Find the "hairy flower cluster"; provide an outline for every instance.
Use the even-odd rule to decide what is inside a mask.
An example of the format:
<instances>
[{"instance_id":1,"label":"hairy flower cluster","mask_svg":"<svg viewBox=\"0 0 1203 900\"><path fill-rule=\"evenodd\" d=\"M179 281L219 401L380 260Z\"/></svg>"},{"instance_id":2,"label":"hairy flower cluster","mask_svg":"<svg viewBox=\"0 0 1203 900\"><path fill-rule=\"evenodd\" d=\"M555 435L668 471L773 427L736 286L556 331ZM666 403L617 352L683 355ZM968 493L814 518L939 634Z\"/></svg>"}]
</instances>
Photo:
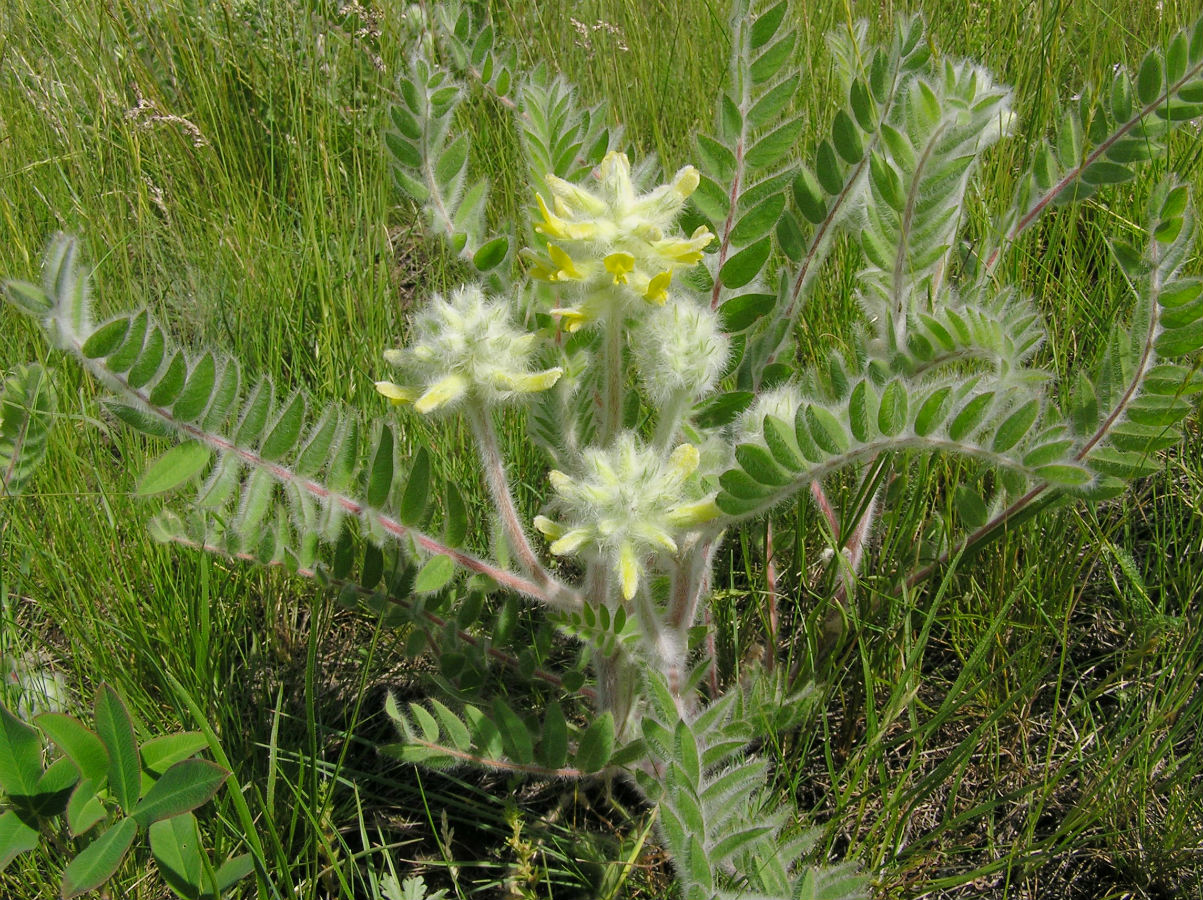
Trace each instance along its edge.
<instances>
[{"instance_id":1,"label":"hairy flower cluster","mask_svg":"<svg viewBox=\"0 0 1203 900\"><path fill-rule=\"evenodd\" d=\"M535 229L548 239L542 248L525 250L523 255L531 264L531 276L545 281L573 285L579 288L577 303L556 310L570 332L622 309L631 301L640 298L655 305L665 302L675 266L696 264L714 237L704 225L697 228L690 237L670 232L685 202L699 184L699 174L691 165L681 169L669 183L642 195L637 194L631 178L630 164L625 154L609 152L598 169L599 187L591 191L548 174L546 181L552 196L551 209L542 195L535 195L542 216Z\"/></svg>"},{"instance_id":2,"label":"hairy flower cluster","mask_svg":"<svg viewBox=\"0 0 1203 900\"><path fill-rule=\"evenodd\" d=\"M506 401L519 394L541 391L552 387L563 372L559 367L534 372L530 371L530 358L536 336L517 329L512 323L508 305L502 299L486 297L479 287L471 285L456 289L447 300L436 294L414 319L412 341L405 349L385 351L384 359L405 373L404 384L376 381L376 389L396 405L410 403L424 414L469 398L490 405Z\"/></svg>"},{"instance_id":3,"label":"hairy flower cluster","mask_svg":"<svg viewBox=\"0 0 1203 900\"><path fill-rule=\"evenodd\" d=\"M552 541L551 552L557 555L583 554L609 562L618 577L624 599L634 597L648 556L666 552L674 554L678 551L677 537L718 515L713 496L703 496L697 478L691 478L699 463L698 449L689 444L680 444L667 458L638 442L634 436L625 432L607 449L590 449L583 454L581 473L574 478L553 469L549 476L565 521L563 525L544 516L535 517L534 526Z\"/></svg>"},{"instance_id":4,"label":"hairy flower cluster","mask_svg":"<svg viewBox=\"0 0 1203 900\"><path fill-rule=\"evenodd\" d=\"M639 320L632 333L631 348L645 388L653 402L661 404L677 397L699 398L712 390L725 370L728 361L730 340L722 329L718 315L709 308L674 293L664 305Z\"/></svg>"}]
</instances>

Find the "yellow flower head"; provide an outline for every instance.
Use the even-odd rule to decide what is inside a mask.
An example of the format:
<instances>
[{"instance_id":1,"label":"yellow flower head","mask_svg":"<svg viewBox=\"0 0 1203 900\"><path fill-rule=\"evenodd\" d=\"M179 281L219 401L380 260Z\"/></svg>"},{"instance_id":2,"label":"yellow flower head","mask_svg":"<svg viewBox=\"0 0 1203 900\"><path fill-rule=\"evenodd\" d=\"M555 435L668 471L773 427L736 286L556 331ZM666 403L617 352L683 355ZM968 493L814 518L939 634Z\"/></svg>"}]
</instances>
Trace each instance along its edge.
<instances>
[{"instance_id":1,"label":"yellow flower head","mask_svg":"<svg viewBox=\"0 0 1203 900\"><path fill-rule=\"evenodd\" d=\"M559 367L533 372L529 370L534 335L521 332L512 324L508 305L499 298L487 298L478 286L464 286L445 299L437 294L414 320L412 343L404 350L388 350L384 355L387 362L403 371L407 377L403 386L389 381L376 382L376 390L396 405L410 403L422 414L448 408L467 397L492 405L521 394L546 390L556 383L563 371Z\"/></svg>"},{"instance_id":2,"label":"yellow flower head","mask_svg":"<svg viewBox=\"0 0 1203 900\"><path fill-rule=\"evenodd\" d=\"M545 177L551 203L542 195L535 195L540 217L534 229L547 240L540 246L522 251L533 277L549 282L574 284L580 292L570 305L557 311L570 331L604 317L612 311L625 309L631 301L641 299L652 304L662 304L667 296L674 268L696 264L714 237L704 225L687 237L672 230L687 199L699 185L699 173L691 166L682 167L670 182L641 195L632 180L630 162L623 153L609 152L596 172L597 186L591 190L551 175Z\"/></svg>"},{"instance_id":3,"label":"yellow flower head","mask_svg":"<svg viewBox=\"0 0 1203 900\"><path fill-rule=\"evenodd\" d=\"M535 527L551 541L550 550L555 555L585 554L605 560L613 570L625 600L634 597L649 559L659 554L677 554L679 538L718 515L712 494L703 497L699 480L693 476L699 464L699 451L691 444L682 444L666 456L624 433L608 449L592 449L583 453L581 473L575 477L553 470L548 477L557 496L556 505L566 521L562 523L541 515L534 520Z\"/></svg>"}]
</instances>

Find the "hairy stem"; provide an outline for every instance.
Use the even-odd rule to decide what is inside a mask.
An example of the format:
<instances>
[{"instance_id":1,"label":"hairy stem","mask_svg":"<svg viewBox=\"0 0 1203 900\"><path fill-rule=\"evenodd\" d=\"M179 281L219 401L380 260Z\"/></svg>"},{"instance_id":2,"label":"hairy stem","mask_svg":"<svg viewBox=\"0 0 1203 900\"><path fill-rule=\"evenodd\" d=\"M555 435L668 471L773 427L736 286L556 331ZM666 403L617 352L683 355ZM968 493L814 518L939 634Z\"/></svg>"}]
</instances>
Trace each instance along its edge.
<instances>
[{"instance_id":1,"label":"hairy stem","mask_svg":"<svg viewBox=\"0 0 1203 900\"><path fill-rule=\"evenodd\" d=\"M766 650L764 656L764 666L767 671L772 671L776 661L779 623L777 599L777 571L774 547L774 535L771 516L765 521L765 563L767 632L766 637Z\"/></svg>"},{"instance_id":2,"label":"hairy stem","mask_svg":"<svg viewBox=\"0 0 1203 900\"><path fill-rule=\"evenodd\" d=\"M603 355L605 369L604 374L602 432L603 444L607 444L615 438L622 428L625 396L624 387L623 347L624 341L624 318L621 312L614 308L605 322L605 329Z\"/></svg>"},{"instance_id":3,"label":"hairy stem","mask_svg":"<svg viewBox=\"0 0 1203 900\"><path fill-rule=\"evenodd\" d=\"M689 394L685 391L679 391L659 407L657 425L652 445L658 450L667 451L674 441L685 413L690 404Z\"/></svg>"},{"instance_id":4,"label":"hairy stem","mask_svg":"<svg viewBox=\"0 0 1203 900\"><path fill-rule=\"evenodd\" d=\"M490 492L505 532L526 574L541 584L550 583L552 579L535 552L523 527L522 520L516 509L492 419L488 411L478 404L472 403L467 406L467 418L474 435Z\"/></svg>"}]
</instances>

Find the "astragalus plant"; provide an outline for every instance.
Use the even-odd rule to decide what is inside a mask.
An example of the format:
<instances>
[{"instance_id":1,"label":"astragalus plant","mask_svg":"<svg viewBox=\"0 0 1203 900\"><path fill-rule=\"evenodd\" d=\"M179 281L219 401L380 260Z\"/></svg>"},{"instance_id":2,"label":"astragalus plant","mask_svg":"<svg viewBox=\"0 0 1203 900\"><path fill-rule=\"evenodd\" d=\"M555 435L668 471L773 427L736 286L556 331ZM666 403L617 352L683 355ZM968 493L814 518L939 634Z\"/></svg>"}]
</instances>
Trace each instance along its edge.
<instances>
[{"instance_id":1,"label":"astragalus plant","mask_svg":"<svg viewBox=\"0 0 1203 900\"><path fill-rule=\"evenodd\" d=\"M723 540L800 494L825 518L838 597L851 597L879 519L890 511L889 476L930 455L962 457L973 480L944 485L959 509L960 534L916 549L917 563L898 582L911 587L1053 497L1098 501L1156 466L1155 452L1173 445L1203 383L1188 358L1203 345L1203 288L1185 272L1196 242L1189 190L1168 176L1150 191L1143 166L1164 164L1166 140L1203 116L1203 21L1073 103L1053 139L1035 145L1013 198L985 198L993 227L963 234L982 155L1021 132L1009 91L980 66L934 51L919 19L902 20L880 47L857 25L828 39L845 102L818 148L801 147L797 94L806 87L790 5L740 2L731 16L731 59L711 133L696 136L696 165L662 175L652 160L630 161L604 107L582 108L569 85L540 68L523 75L492 33L449 4L413 16L416 37L387 140L399 186L463 265L463 285L425 301L402 344L362 363L381 395L379 410L333 409L243 372L235 359L177 349L145 310L94 323L74 241L59 238L48 253L43 285L9 282L8 297L42 322L50 339L112 390L111 412L138 429L179 439L140 479L146 495L197 485L191 502L154 520L162 539L296 571L409 631L409 649L434 656L443 699L388 707L402 734L389 753L431 766L475 765L542 778L624 777L658 810L659 831L685 898L863 897L865 882L850 866L809 864L811 836L773 787L769 761L749 748L801 721L809 695L776 660L786 640L774 631L761 661L727 684L716 667L711 572ZM1132 316L1109 330L1100 366L1063 383L1039 363L1046 334L1035 302L999 277L1018 237L1052 207L1115 194L1127 182L1147 194L1141 232L1112 242L1112 261L1132 289ZM522 217L508 231L492 217L487 185L474 172L468 101L511 114L526 167ZM835 249L861 258L853 292L863 314L856 342L814 364L801 362L794 339L820 304L844 299L814 290ZM438 474L406 424L412 415L461 419L472 437L492 508L492 528L467 521L471 500ZM503 446L534 445L545 455L544 504L535 514L516 499ZM490 689L497 665L541 685L538 705L517 706ZM847 510L832 502L834 480L858 486Z\"/></svg>"}]
</instances>

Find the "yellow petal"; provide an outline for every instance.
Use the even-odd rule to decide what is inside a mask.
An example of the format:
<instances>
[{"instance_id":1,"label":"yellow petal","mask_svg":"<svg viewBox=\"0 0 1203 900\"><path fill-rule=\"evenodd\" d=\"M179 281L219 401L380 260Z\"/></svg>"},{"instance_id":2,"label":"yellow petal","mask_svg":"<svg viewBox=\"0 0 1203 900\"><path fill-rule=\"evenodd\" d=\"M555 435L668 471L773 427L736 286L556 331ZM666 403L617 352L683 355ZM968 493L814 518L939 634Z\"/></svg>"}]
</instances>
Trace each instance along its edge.
<instances>
[{"instance_id":1,"label":"yellow petal","mask_svg":"<svg viewBox=\"0 0 1203 900\"><path fill-rule=\"evenodd\" d=\"M614 274L614 284L627 284L627 274L634 270L635 260L633 255L627 252L616 252L608 255L604 258L605 269Z\"/></svg>"},{"instance_id":2,"label":"yellow petal","mask_svg":"<svg viewBox=\"0 0 1203 900\"><path fill-rule=\"evenodd\" d=\"M671 553L677 553L678 547L675 541L667 532L660 528L655 526L648 525L639 530L640 536L652 543L659 546Z\"/></svg>"},{"instance_id":3,"label":"yellow petal","mask_svg":"<svg viewBox=\"0 0 1203 900\"><path fill-rule=\"evenodd\" d=\"M544 179L556 199L562 204L559 208L574 212L582 212L590 216L598 216L604 214L607 210L607 206L603 200L595 195L583 189L554 175L549 174Z\"/></svg>"},{"instance_id":4,"label":"yellow petal","mask_svg":"<svg viewBox=\"0 0 1203 900\"><path fill-rule=\"evenodd\" d=\"M566 474L558 470L553 469L548 474L549 481L554 490L562 494L568 493L573 488L573 480Z\"/></svg>"},{"instance_id":5,"label":"yellow petal","mask_svg":"<svg viewBox=\"0 0 1203 900\"><path fill-rule=\"evenodd\" d=\"M495 379L503 388L523 393L539 392L548 389L556 384L563 372L562 368L557 367L540 372L516 374L510 373L501 373Z\"/></svg>"},{"instance_id":6,"label":"yellow petal","mask_svg":"<svg viewBox=\"0 0 1203 900\"><path fill-rule=\"evenodd\" d=\"M536 195L538 205L543 217L543 222L535 226L535 231L557 239L576 240L589 240L596 236L598 229L597 223L587 221L583 222L572 222L548 210L541 195ZM570 212L560 199L556 198L557 211L565 213Z\"/></svg>"},{"instance_id":7,"label":"yellow petal","mask_svg":"<svg viewBox=\"0 0 1203 900\"><path fill-rule=\"evenodd\" d=\"M720 512L713 498L708 498L691 504L685 504L670 510L667 517L670 524L675 527L688 528L703 524L717 518Z\"/></svg>"},{"instance_id":8,"label":"yellow petal","mask_svg":"<svg viewBox=\"0 0 1203 900\"><path fill-rule=\"evenodd\" d=\"M547 260L537 254L529 248L523 248L518 255L530 266L529 273L532 278L543 281L552 281L555 271Z\"/></svg>"},{"instance_id":9,"label":"yellow petal","mask_svg":"<svg viewBox=\"0 0 1203 900\"><path fill-rule=\"evenodd\" d=\"M634 190L630 177L630 164L626 155L617 151L610 151L605 156L599 168L599 172L603 193L611 203L620 210L626 210L634 202Z\"/></svg>"},{"instance_id":10,"label":"yellow petal","mask_svg":"<svg viewBox=\"0 0 1203 900\"><path fill-rule=\"evenodd\" d=\"M468 385L466 379L459 375L448 375L438 381L424 392L414 403L415 409L420 412L426 413L458 399L466 393Z\"/></svg>"},{"instance_id":11,"label":"yellow petal","mask_svg":"<svg viewBox=\"0 0 1203 900\"><path fill-rule=\"evenodd\" d=\"M575 552L592 536L592 530L585 528L576 528L568 531L561 537L550 545L550 552L555 555L567 555Z\"/></svg>"},{"instance_id":12,"label":"yellow petal","mask_svg":"<svg viewBox=\"0 0 1203 900\"><path fill-rule=\"evenodd\" d=\"M536 193L536 201L543 218L543 222L535 226L535 231L554 238L563 238L567 236L564 227L565 223L562 219L551 212L547 207L542 195Z\"/></svg>"},{"instance_id":13,"label":"yellow petal","mask_svg":"<svg viewBox=\"0 0 1203 900\"><path fill-rule=\"evenodd\" d=\"M417 392L411 389L405 388L388 381L379 381L375 383L375 390L388 399L392 405L401 405L407 403L412 403L418 396Z\"/></svg>"},{"instance_id":14,"label":"yellow petal","mask_svg":"<svg viewBox=\"0 0 1203 900\"><path fill-rule=\"evenodd\" d=\"M539 515L533 519L533 524L536 529L547 538L551 540L559 539L565 532L564 527L545 516Z\"/></svg>"},{"instance_id":15,"label":"yellow petal","mask_svg":"<svg viewBox=\"0 0 1203 900\"><path fill-rule=\"evenodd\" d=\"M584 309L577 307L551 309L551 315L559 317L565 330L573 334L583 326L594 319Z\"/></svg>"},{"instance_id":16,"label":"yellow petal","mask_svg":"<svg viewBox=\"0 0 1203 900\"><path fill-rule=\"evenodd\" d=\"M688 198L697 188L700 183L700 176L697 169L692 166L685 166L677 172L672 182L672 186L677 193L683 198Z\"/></svg>"},{"instance_id":17,"label":"yellow petal","mask_svg":"<svg viewBox=\"0 0 1203 900\"><path fill-rule=\"evenodd\" d=\"M675 448L668 461L671 474L678 480L683 480L695 471L700 461L700 453L694 445L688 443L684 443Z\"/></svg>"},{"instance_id":18,"label":"yellow petal","mask_svg":"<svg viewBox=\"0 0 1203 900\"><path fill-rule=\"evenodd\" d=\"M568 253L556 245L549 243L547 247L549 257L552 263L557 269L551 280L562 280L566 279L581 280L584 276L577 268L574 261Z\"/></svg>"},{"instance_id":19,"label":"yellow petal","mask_svg":"<svg viewBox=\"0 0 1203 900\"><path fill-rule=\"evenodd\" d=\"M639 563L634 550L629 542L624 542L619 549L619 571L622 593L625 599L629 600L633 598L637 590L639 579Z\"/></svg>"},{"instance_id":20,"label":"yellow petal","mask_svg":"<svg viewBox=\"0 0 1203 900\"><path fill-rule=\"evenodd\" d=\"M698 262L702 257L702 251L713 241L714 237L705 226L699 226L689 239L669 239L655 242L654 249L661 257L685 264L692 264Z\"/></svg>"},{"instance_id":21,"label":"yellow petal","mask_svg":"<svg viewBox=\"0 0 1203 900\"><path fill-rule=\"evenodd\" d=\"M643 295L645 300L652 303L659 304L663 304L667 299L667 289L671 281L672 270L670 269L656 275L649 280L648 286Z\"/></svg>"}]
</instances>

